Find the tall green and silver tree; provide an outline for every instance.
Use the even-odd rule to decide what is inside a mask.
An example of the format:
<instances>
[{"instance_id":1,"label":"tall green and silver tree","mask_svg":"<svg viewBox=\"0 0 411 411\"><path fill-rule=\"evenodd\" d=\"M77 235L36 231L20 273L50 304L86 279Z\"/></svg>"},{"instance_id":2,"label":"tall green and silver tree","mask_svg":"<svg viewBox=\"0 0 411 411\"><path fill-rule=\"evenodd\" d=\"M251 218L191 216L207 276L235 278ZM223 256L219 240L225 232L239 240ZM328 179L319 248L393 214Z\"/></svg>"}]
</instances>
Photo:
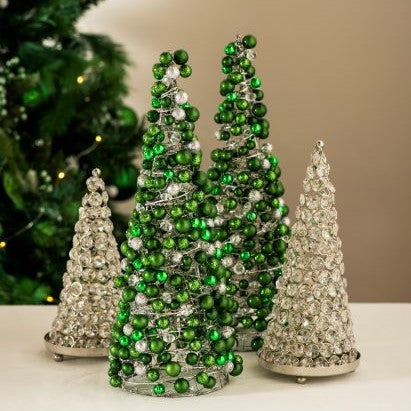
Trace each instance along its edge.
<instances>
[{"instance_id":1,"label":"tall green and silver tree","mask_svg":"<svg viewBox=\"0 0 411 411\"><path fill-rule=\"evenodd\" d=\"M269 123L265 116L268 108L262 103L264 94L261 88L261 80L255 74L255 69L252 63L255 56L256 37L247 35L225 46L225 56L222 61L222 70L228 77L220 83L220 94L225 98L219 106L219 111L215 116L215 122L221 125L216 134L217 139L226 142L224 147L213 150L211 155L213 163L208 172L208 178L218 184L214 189L218 202L217 206L222 220L220 225L221 231L226 233L221 246L231 254L224 257L221 262L235 273L232 278L238 289L236 296L239 303L239 309L236 315L236 323L239 351L258 350L262 344L261 334L267 327L267 323L272 307L272 300L276 291L275 284L281 273L281 265L285 262L286 240L289 230L288 208L282 198L284 188L279 178L281 174L277 157L272 154L272 145L263 141L269 137Z\"/></svg>"},{"instance_id":2,"label":"tall green and silver tree","mask_svg":"<svg viewBox=\"0 0 411 411\"><path fill-rule=\"evenodd\" d=\"M229 284L229 272L216 257L210 255L211 232L205 221L216 216L217 210L210 192L212 185L207 179L205 173L198 170L201 162L200 146L194 131L200 111L188 103L188 94L176 83L178 78L191 76L191 67L187 64L188 56L184 50L178 50L173 53L165 52L160 55L160 61L152 67L156 81L152 88L152 109L146 115L151 123L143 137L143 169L138 179L138 190L136 196L136 207L132 214L126 234L127 240L120 246L125 258L122 262L123 274L115 282L123 290L117 320L112 330L113 342L110 351L110 384L144 395L189 396L207 393L222 388L228 381L228 375L239 375L242 370L242 358L232 352L235 343L233 315L238 306L231 294L236 289Z\"/></svg>"}]
</instances>

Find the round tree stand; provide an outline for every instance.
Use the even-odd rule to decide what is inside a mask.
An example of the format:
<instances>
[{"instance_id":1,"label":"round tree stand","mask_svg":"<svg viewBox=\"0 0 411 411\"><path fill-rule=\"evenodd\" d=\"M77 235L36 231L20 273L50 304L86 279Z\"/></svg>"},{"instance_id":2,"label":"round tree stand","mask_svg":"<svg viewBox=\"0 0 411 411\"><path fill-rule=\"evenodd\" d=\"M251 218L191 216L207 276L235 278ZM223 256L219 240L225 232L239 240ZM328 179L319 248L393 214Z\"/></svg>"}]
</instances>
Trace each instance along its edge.
<instances>
[{"instance_id":1,"label":"round tree stand","mask_svg":"<svg viewBox=\"0 0 411 411\"><path fill-rule=\"evenodd\" d=\"M297 377L296 382L300 384L304 384L307 380L307 378L312 378L333 376L346 374L355 371L359 364L360 360L360 355L359 353L357 359L353 362L341 365L337 365L326 367L299 367L291 366L277 365L270 363L259 357L258 361L259 365L268 370L276 373L286 375L293 376Z\"/></svg>"},{"instance_id":2,"label":"round tree stand","mask_svg":"<svg viewBox=\"0 0 411 411\"><path fill-rule=\"evenodd\" d=\"M49 332L44 337L45 348L53 354L53 359L57 362L61 362L64 360L64 356L75 357L93 358L94 357L108 357L108 348L77 348L67 347L56 345L50 342Z\"/></svg>"}]
</instances>

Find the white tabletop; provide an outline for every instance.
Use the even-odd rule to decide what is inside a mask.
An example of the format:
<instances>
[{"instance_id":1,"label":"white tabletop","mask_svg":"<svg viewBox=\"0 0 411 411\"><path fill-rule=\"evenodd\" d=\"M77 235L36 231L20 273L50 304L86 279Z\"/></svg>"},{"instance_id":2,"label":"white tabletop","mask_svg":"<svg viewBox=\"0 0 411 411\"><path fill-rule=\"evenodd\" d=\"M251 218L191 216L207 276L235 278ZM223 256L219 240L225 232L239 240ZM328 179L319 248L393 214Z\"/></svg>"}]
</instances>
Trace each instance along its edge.
<instances>
[{"instance_id":1,"label":"white tabletop","mask_svg":"<svg viewBox=\"0 0 411 411\"><path fill-rule=\"evenodd\" d=\"M129 410L147 411L176 410L214 411L301 410L411 410L411 304L351 304L358 347L362 355L361 363L356 372L349 375L307 381L306 385L299 385L290 377L278 376L258 367L255 353L244 353L245 370L241 376L231 379L229 385L214 393L194 398L167 399L141 396L110 387L108 383L106 359L71 359L56 364L43 346L43 336L48 330L56 311L55 307L33 306L0 306L0 409L5 411L68 410L78 411Z\"/></svg>"}]
</instances>

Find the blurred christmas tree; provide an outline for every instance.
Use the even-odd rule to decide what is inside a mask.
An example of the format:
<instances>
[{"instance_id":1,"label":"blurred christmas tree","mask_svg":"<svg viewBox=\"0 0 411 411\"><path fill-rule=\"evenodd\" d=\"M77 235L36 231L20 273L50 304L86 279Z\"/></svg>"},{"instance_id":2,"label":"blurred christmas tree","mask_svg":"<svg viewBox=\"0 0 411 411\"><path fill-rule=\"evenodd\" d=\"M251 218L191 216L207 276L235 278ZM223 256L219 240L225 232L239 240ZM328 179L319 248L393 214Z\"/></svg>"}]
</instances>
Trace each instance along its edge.
<instances>
[{"instance_id":1,"label":"blurred christmas tree","mask_svg":"<svg viewBox=\"0 0 411 411\"><path fill-rule=\"evenodd\" d=\"M105 36L79 33L74 26L80 16L99 1L89 0L0 0L0 270L0 303L31 303L52 302L60 290L67 250L71 247L72 228L77 218L86 176L94 167L101 166L110 195L116 199L125 199L133 194L136 186L137 170L133 165L134 149L141 137L141 128L134 111L123 105L122 98L126 95L125 70L128 63L124 50ZM124 230L123 221L120 216L113 216L119 234Z\"/></svg>"}]
</instances>

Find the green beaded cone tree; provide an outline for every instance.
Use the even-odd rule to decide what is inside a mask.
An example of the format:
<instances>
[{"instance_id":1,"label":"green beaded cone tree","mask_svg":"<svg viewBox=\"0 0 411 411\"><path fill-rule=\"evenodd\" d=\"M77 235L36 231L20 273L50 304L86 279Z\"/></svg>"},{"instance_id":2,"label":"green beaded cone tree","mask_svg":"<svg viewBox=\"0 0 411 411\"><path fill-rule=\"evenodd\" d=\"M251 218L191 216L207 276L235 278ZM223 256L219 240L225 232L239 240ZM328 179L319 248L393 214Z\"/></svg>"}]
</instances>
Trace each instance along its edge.
<instances>
[{"instance_id":1,"label":"green beaded cone tree","mask_svg":"<svg viewBox=\"0 0 411 411\"><path fill-rule=\"evenodd\" d=\"M160 61L152 67L156 81L151 89L153 107L146 116L150 124L143 138L143 169L137 181L136 207L132 214L126 234L127 240L121 246L123 275L116 279L117 286L123 289L116 323L113 327L109 374L111 385L140 394L172 397L199 395L217 390L228 382L228 375L239 375L242 370L242 358L231 351L235 345L234 314L238 306L232 295L236 290L229 282L230 271L223 266L219 259L210 254L212 234L205 221L217 215L216 201L210 194L213 184L208 181L205 173L198 170L201 160L200 146L194 131L199 111L188 103L188 95L176 82L177 78L191 76L187 53L182 49L173 53L165 52L160 55Z\"/></svg>"},{"instance_id":2,"label":"green beaded cone tree","mask_svg":"<svg viewBox=\"0 0 411 411\"><path fill-rule=\"evenodd\" d=\"M233 272L232 280L237 287L236 297L239 304L239 309L235 317L239 351L259 350L263 342L261 334L267 327L267 323L273 305L272 300L276 292L275 283L281 273L281 265L285 262L286 240L289 230L288 208L282 198L284 188L279 178L281 174L277 157L273 155L271 144L261 142L269 137L269 123L265 116L268 108L262 103L264 94L261 88L261 81L256 75L252 61L255 57L256 37L247 35L225 46L225 56L222 60L222 70L228 77L220 83L220 93L225 99L219 106L219 111L215 116L215 122L221 125L216 134L217 139L227 142L223 148L214 149L211 155L213 163L208 172L208 178L216 183L213 192L218 194L218 208L224 221L222 226L228 234L222 246L231 250L231 256L225 256L221 262Z\"/></svg>"}]
</instances>

